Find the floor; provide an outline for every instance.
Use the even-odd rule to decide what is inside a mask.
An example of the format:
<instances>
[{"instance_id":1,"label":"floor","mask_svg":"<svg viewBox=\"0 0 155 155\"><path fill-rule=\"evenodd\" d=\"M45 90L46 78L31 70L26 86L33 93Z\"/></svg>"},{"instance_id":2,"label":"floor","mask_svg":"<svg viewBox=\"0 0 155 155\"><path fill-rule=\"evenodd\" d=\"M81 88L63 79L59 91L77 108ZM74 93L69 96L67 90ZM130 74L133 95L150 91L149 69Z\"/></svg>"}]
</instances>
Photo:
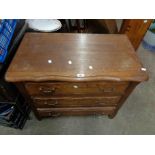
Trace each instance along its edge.
<instances>
[{"instance_id":1,"label":"floor","mask_svg":"<svg viewBox=\"0 0 155 155\"><path fill-rule=\"evenodd\" d=\"M154 96L155 90L155 53L150 52L144 49L141 45L138 50L138 54L143 64L147 69L149 73L150 78L148 82L145 82L136 87L134 91L120 110L117 115L114 119L109 119L104 116L70 117L62 117L54 119L45 119L41 121L36 120L33 114L31 114L31 120L28 120L23 130L14 129L6 127L0 126L0 134L33 134L37 135L52 134L56 135L61 134L59 135L70 134L79 134L77 135L90 134L155 134L155 94Z\"/></svg>"}]
</instances>

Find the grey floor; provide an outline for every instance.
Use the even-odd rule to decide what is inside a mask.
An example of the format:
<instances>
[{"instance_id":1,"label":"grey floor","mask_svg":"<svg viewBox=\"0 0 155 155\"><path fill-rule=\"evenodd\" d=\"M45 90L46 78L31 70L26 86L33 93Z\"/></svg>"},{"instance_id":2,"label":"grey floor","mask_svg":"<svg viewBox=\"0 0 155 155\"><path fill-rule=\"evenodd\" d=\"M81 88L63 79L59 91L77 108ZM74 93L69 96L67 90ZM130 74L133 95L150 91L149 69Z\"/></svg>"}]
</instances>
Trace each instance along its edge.
<instances>
[{"instance_id":1,"label":"grey floor","mask_svg":"<svg viewBox=\"0 0 155 155\"><path fill-rule=\"evenodd\" d=\"M155 134L155 77L155 54L148 51L144 50L142 46L138 50L138 54L143 64L147 69L149 73L150 78L148 82L145 82L136 87L134 91L127 100L114 119L108 119L107 117L101 116L74 117L62 117L54 119L46 119L41 121L37 121L32 113L31 115L32 120L28 120L23 130L19 130L6 127L0 126L0 134L40 134L38 135L47 134L52 134L56 135L58 134L62 135L67 134L82 134L80 135L87 134Z\"/></svg>"}]
</instances>

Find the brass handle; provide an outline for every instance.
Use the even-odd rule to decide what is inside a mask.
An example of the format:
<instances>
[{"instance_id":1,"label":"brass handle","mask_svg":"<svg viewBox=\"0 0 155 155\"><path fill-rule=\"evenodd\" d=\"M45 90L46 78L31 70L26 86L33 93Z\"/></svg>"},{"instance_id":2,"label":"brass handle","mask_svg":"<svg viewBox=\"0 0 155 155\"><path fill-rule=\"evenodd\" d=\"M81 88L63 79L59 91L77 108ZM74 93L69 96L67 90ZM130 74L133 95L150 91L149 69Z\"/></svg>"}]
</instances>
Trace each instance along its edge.
<instances>
[{"instance_id":1,"label":"brass handle","mask_svg":"<svg viewBox=\"0 0 155 155\"><path fill-rule=\"evenodd\" d=\"M96 102L97 104L102 106L103 105L107 105L103 102Z\"/></svg>"},{"instance_id":2,"label":"brass handle","mask_svg":"<svg viewBox=\"0 0 155 155\"><path fill-rule=\"evenodd\" d=\"M53 117L57 117L61 115L60 113L52 114L54 113L49 113L49 116Z\"/></svg>"},{"instance_id":3,"label":"brass handle","mask_svg":"<svg viewBox=\"0 0 155 155\"><path fill-rule=\"evenodd\" d=\"M54 106L58 104L58 103L57 99L54 103L49 103L46 101L45 100L44 104L52 106Z\"/></svg>"},{"instance_id":4,"label":"brass handle","mask_svg":"<svg viewBox=\"0 0 155 155\"><path fill-rule=\"evenodd\" d=\"M50 89L41 87L38 89L42 92L41 93L47 94L51 94L55 93L56 89L57 88L54 88Z\"/></svg>"},{"instance_id":5,"label":"brass handle","mask_svg":"<svg viewBox=\"0 0 155 155\"><path fill-rule=\"evenodd\" d=\"M114 88L101 88L101 92L102 91L105 93L110 93L114 91Z\"/></svg>"}]
</instances>

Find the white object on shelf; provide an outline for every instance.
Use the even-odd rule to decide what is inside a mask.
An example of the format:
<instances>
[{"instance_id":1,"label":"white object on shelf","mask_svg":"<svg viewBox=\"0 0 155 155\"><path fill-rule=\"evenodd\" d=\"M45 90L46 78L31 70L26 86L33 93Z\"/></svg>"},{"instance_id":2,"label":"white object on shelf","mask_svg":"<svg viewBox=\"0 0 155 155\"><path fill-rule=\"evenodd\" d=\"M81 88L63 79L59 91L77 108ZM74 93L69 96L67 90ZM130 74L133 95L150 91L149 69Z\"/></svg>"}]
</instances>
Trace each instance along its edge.
<instances>
[{"instance_id":1,"label":"white object on shelf","mask_svg":"<svg viewBox=\"0 0 155 155\"><path fill-rule=\"evenodd\" d=\"M28 24L29 28L33 29L34 30L45 32L51 32L59 30L62 26L61 22L59 20L53 19L27 19L26 21Z\"/></svg>"}]
</instances>

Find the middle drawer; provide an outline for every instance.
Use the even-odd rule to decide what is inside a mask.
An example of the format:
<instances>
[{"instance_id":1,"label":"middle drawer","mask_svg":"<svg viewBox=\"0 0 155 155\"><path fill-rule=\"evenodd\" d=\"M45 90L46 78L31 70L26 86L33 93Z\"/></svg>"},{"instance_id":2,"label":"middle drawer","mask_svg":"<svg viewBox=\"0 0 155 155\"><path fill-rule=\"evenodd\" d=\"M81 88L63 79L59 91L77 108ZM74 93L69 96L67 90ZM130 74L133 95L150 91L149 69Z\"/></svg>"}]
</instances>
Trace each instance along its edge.
<instances>
[{"instance_id":1,"label":"middle drawer","mask_svg":"<svg viewBox=\"0 0 155 155\"><path fill-rule=\"evenodd\" d=\"M35 106L35 107L40 108L52 108L56 107L54 108L71 107L95 107L112 106L116 106L118 102L121 97L119 96L116 96L112 97L91 97L75 98L54 98L56 99L52 98L35 98L34 97L33 102Z\"/></svg>"}]
</instances>

